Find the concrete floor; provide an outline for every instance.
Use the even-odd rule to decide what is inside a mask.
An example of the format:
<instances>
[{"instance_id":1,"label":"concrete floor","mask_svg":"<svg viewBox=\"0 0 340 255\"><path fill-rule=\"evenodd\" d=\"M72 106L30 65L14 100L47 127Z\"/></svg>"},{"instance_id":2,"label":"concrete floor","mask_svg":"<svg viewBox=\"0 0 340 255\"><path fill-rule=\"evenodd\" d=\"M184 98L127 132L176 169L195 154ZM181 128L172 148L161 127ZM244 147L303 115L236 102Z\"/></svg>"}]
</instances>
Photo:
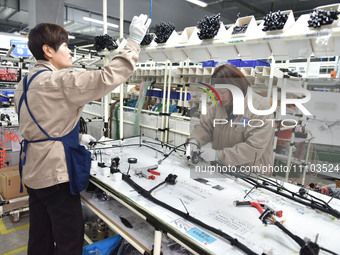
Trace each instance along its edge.
<instances>
[{"instance_id":1,"label":"concrete floor","mask_svg":"<svg viewBox=\"0 0 340 255\"><path fill-rule=\"evenodd\" d=\"M13 254L18 255L23 255L27 254L28 231L29 223L28 225L29 219L29 215L28 211L21 214L21 220L17 223L12 223L9 216L0 219L0 255L11 255Z\"/></svg>"}]
</instances>

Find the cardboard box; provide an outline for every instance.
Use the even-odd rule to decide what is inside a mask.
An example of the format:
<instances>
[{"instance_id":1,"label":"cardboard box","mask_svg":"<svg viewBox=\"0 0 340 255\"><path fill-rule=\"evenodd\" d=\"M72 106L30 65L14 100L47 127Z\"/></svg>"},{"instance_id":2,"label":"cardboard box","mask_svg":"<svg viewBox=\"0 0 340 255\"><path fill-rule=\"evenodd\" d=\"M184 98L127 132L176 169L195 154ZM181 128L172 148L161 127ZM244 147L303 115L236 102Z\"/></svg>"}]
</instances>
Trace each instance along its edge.
<instances>
[{"instance_id":1,"label":"cardboard box","mask_svg":"<svg viewBox=\"0 0 340 255\"><path fill-rule=\"evenodd\" d=\"M23 193L20 193L20 179L18 166L12 166L10 167L1 168L0 171L0 193L4 200L5 198L6 200L15 198L25 196L27 195L27 191L24 185L23 188Z\"/></svg>"}]
</instances>

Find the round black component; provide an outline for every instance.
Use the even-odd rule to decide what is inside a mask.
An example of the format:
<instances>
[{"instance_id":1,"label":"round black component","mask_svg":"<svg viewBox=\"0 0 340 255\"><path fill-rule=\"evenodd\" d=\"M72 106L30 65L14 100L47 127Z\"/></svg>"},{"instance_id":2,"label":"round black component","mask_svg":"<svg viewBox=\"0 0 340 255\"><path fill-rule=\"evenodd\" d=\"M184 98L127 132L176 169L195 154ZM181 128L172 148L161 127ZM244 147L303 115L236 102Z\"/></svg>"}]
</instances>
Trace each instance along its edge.
<instances>
[{"instance_id":1,"label":"round black component","mask_svg":"<svg viewBox=\"0 0 340 255\"><path fill-rule=\"evenodd\" d=\"M128 158L128 163L133 164L137 163L137 158Z\"/></svg>"},{"instance_id":2,"label":"round black component","mask_svg":"<svg viewBox=\"0 0 340 255\"><path fill-rule=\"evenodd\" d=\"M299 190L299 194L302 196L304 196L307 192L308 191L304 188L300 188Z\"/></svg>"}]
</instances>

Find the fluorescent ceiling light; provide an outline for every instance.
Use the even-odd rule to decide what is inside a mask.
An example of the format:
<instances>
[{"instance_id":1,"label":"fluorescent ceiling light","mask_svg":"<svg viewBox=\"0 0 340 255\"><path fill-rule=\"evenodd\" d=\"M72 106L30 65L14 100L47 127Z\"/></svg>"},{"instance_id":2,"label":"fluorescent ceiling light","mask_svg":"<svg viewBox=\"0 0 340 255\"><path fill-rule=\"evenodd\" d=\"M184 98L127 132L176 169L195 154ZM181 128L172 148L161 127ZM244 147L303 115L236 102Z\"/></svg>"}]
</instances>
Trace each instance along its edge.
<instances>
[{"instance_id":1,"label":"fluorescent ceiling light","mask_svg":"<svg viewBox=\"0 0 340 255\"><path fill-rule=\"evenodd\" d=\"M75 36L71 35L68 35L68 39L75 39Z\"/></svg>"},{"instance_id":2,"label":"fluorescent ceiling light","mask_svg":"<svg viewBox=\"0 0 340 255\"><path fill-rule=\"evenodd\" d=\"M103 24L103 21L87 17L83 17L83 20L89 21L94 23ZM119 28L119 27L118 25L107 22L107 26L113 27L115 28Z\"/></svg>"},{"instance_id":3,"label":"fluorescent ceiling light","mask_svg":"<svg viewBox=\"0 0 340 255\"><path fill-rule=\"evenodd\" d=\"M202 7L206 7L208 4L205 2L198 0L185 0L191 3L195 4Z\"/></svg>"}]
</instances>

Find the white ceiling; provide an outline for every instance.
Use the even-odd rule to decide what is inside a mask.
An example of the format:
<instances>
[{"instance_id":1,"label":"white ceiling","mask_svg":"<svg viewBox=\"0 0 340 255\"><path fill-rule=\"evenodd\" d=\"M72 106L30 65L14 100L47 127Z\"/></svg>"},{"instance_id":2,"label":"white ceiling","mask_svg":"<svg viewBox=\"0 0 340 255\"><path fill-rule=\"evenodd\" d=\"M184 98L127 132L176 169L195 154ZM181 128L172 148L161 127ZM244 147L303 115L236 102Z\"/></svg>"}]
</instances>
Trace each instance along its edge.
<instances>
[{"instance_id":1,"label":"white ceiling","mask_svg":"<svg viewBox=\"0 0 340 255\"><path fill-rule=\"evenodd\" d=\"M153 0L152 11L152 26L161 22L173 22L177 31L182 31L185 27L194 26L206 15L221 13L221 20L225 24L230 24L234 23L239 13L241 17L244 16L253 15L258 19L262 19L263 16L270 11L285 10L293 10L296 19L301 14L309 13L314 8L323 5L339 2L339 0L334 1L330 0L265 0L239 0L235 1L227 0L205 0L209 5L205 8L194 5L184 0ZM102 19L102 2L99 0L64 0L64 27L77 38L71 41L71 45L79 45L92 43L94 36L103 34L102 25L88 22L83 20L83 15L97 19ZM0 0L0 32L28 32L28 5L30 0ZM134 15L142 13L149 14L150 0L124 0L124 33L128 32L129 23ZM120 0L107 0L108 18L108 22L119 24ZM119 30L108 27L108 34L116 38L119 36Z\"/></svg>"}]
</instances>

